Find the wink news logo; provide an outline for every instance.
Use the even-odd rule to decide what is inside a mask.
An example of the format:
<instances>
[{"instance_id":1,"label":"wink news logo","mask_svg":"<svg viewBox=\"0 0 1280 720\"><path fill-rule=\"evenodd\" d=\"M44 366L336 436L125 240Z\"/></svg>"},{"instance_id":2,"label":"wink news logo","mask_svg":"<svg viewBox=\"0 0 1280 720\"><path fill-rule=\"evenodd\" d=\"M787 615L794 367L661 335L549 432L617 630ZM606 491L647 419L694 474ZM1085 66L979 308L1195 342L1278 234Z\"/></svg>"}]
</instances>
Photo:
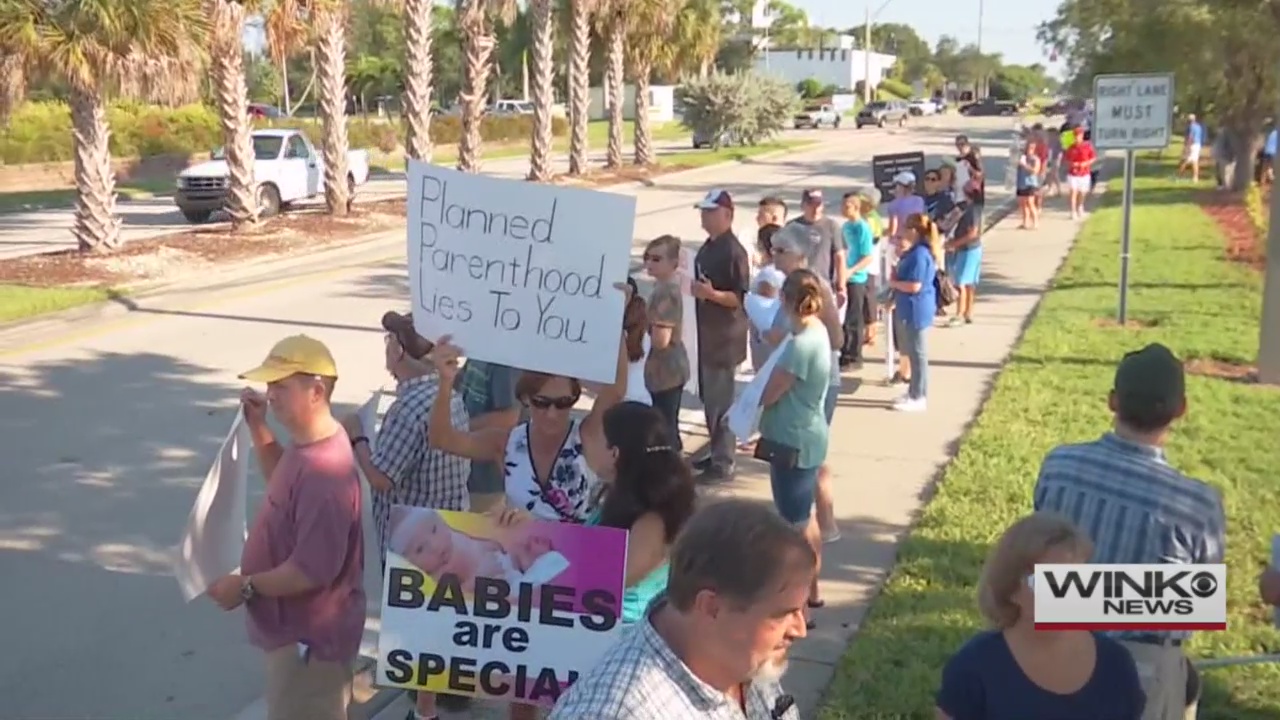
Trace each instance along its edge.
<instances>
[{"instance_id":1,"label":"wink news logo","mask_svg":"<svg viewBox=\"0 0 1280 720\"><path fill-rule=\"evenodd\" d=\"M1219 629L1225 627L1225 565L1036 565L1034 581L1036 626L1041 628L1166 630Z\"/></svg>"}]
</instances>

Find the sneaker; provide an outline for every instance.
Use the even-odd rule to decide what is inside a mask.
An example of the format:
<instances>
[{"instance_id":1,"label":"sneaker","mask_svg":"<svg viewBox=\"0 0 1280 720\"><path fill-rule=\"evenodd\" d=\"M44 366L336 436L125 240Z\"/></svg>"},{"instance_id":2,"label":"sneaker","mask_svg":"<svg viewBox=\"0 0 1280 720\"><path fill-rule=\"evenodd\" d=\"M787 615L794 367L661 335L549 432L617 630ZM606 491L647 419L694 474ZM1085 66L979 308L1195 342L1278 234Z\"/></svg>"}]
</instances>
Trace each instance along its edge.
<instances>
[{"instance_id":1,"label":"sneaker","mask_svg":"<svg viewBox=\"0 0 1280 720\"><path fill-rule=\"evenodd\" d=\"M959 327L964 323L964 319L958 316L952 316L948 321L946 325L948 327Z\"/></svg>"},{"instance_id":2,"label":"sneaker","mask_svg":"<svg viewBox=\"0 0 1280 720\"><path fill-rule=\"evenodd\" d=\"M822 542L825 544L830 544L838 541L842 537L838 527L833 527L831 530L822 534Z\"/></svg>"},{"instance_id":3,"label":"sneaker","mask_svg":"<svg viewBox=\"0 0 1280 720\"><path fill-rule=\"evenodd\" d=\"M902 412L923 412L926 408L926 400L923 398L913 398L905 397L894 403L894 410Z\"/></svg>"},{"instance_id":4,"label":"sneaker","mask_svg":"<svg viewBox=\"0 0 1280 720\"><path fill-rule=\"evenodd\" d=\"M694 469L700 471L704 471L710 468L712 461L710 456L690 460L691 464Z\"/></svg>"},{"instance_id":5,"label":"sneaker","mask_svg":"<svg viewBox=\"0 0 1280 720\"><path fill-rule=\"evenodd\" d=\"M973 319L970 317L965 317L964 319L964 323L967 324L973 324Z\"/></svg>"},{"instance_id":6,"label":"sneaker","mask_svg":"<svg viewBox=\"0 0 1280 720\"><path fill-rule=\"evenodd\" d=\"M732 481L734 478L734 470L719 468L708 466L705 470L701 471L695 478L695 483L706 485L711 485L720 484Z\"/></svg>"}]
</instances>

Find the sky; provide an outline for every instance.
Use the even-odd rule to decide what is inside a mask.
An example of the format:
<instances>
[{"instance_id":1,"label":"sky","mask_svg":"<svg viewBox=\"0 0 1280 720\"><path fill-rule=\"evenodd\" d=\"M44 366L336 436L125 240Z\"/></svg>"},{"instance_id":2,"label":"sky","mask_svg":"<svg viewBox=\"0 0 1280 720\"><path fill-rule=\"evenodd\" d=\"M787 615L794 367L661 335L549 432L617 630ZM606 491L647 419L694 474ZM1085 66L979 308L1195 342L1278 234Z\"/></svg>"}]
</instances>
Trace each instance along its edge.
<instances>
[{"instance_id":1,"label":"sky","mask_svg":"<svg viewBox=\"0 0 1280 720\"><path fill-rule=\"evenodd\" d=\"M957 37L962 45L977 41L979 32L979 7L982 3L982 44L984 51L1002 53L1004 61L1011 64L1029 64L1038 62L1051 68L1052 73L1059 76L1062 69L1059 63L1050 63L1047 55L1036 41L1036 29L1038 24L1053 18L1060 0L886 0L789 0L792 4L805 10L813 24L828 27L846 28L862 25L869 1L872 13L884 6L872 22L890 22L911 25L931 46L944 34Z\"/></svg>"}]
</instances>

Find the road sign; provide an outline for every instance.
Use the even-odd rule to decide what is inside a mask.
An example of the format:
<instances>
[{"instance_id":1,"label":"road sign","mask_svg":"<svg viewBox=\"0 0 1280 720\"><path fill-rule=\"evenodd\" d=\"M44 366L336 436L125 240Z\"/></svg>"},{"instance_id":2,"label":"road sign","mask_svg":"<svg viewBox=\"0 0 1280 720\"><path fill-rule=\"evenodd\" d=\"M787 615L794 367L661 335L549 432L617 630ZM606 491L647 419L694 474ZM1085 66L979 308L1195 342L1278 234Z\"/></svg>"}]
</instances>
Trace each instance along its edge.
<instances>
[{"instance_id":1,"label":"road sign","mask_svg":"<svg viewBox=\"0 0 1280 720\"><path fill-rule=\"evenodd\" d=\"M1170 143L1174 98L1174 78L1172 74L1134 74L1130 75L1099 75L1094 78L1094 116L1091 129L1093 145L1099 150L1116 149L1122 150L1163 149Z\"/></svg>"}]
</instances>

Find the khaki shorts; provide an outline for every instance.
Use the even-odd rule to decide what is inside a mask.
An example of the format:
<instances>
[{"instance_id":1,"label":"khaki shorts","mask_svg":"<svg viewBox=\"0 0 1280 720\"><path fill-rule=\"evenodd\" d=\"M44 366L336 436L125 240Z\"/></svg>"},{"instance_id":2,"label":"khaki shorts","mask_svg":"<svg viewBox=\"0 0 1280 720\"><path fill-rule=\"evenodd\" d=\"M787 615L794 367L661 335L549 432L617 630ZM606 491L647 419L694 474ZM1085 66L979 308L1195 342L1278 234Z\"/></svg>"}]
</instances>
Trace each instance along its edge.
<instances>
[{"instance_id":1,"label":"khaki shorts","mask_svg":"<svg viewBox=\"0 0 1280 720\"><path fill-rule=\"evenodd\" d=\"M347 711L352 694L353 664L300 658L297 645L291 644L266 654L266 696L268 720L347 720Z\"/></svg>"},{"instance_id":2,"label":"khaki shorts","mask_svg":"<svg viewBox=\"0 0 1280 720\"><path fill-rule=\"evenodd\" d=\"M1146 707L1141 720L1195 720L1198 702L1187 703L1187 690L1189 677L1187 660L1180 647L1125 641L1121 641L1135 661L1143 690L1146 695Z\"/></svg>"}]
</instances>

